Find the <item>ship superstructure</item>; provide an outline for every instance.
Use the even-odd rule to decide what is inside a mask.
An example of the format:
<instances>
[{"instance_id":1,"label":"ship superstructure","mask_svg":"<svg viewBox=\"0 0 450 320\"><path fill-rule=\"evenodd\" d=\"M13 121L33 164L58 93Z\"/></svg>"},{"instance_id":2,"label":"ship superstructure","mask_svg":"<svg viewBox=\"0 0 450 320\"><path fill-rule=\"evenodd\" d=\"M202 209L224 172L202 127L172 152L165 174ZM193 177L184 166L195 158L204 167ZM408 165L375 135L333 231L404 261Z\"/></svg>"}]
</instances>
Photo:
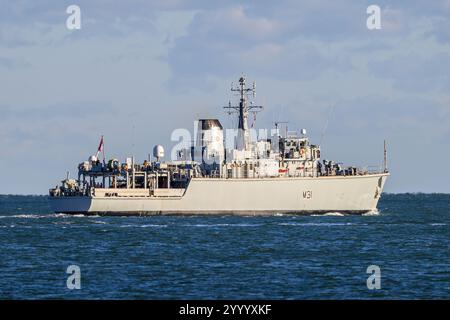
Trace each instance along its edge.
<instances>
[{"instance_id":1,"label":"ship superstructure","mask_svg":"<svg viewBox=\"0 0 450 320\"><path fill-rule=\"evenodd\" d=\"M153 150L153 158L137 164L133 156L122 162L116 159L99 160L99 153L103 148L103 136L96 154L78 165L77 179L66 178L60 186L50 189L50 200L55 212L70 213L123 215L160 214L242 214L246 215L286 213L301 214L334 212L359 213L375 210L386 179L389 174L386 166L376 171L353 167L346 167L333 161L321 160L320 146L311 144L303 128L300 133L287 131L282 135L277 125L258 139L253 139L248 124L248 114L260 111L263 107L249 102L248 95L255 95L255 85L247 87L245 77L240 77L238 86L232 86L231 90L239 95L238 105L229 104L224 108L230 113L238 114L238 128L224 130L218 119L201 119L197 120L195 140L192 146L177 151L177 159L164 161L164 148L158 144Z\"/></svg>"}]
</instances>

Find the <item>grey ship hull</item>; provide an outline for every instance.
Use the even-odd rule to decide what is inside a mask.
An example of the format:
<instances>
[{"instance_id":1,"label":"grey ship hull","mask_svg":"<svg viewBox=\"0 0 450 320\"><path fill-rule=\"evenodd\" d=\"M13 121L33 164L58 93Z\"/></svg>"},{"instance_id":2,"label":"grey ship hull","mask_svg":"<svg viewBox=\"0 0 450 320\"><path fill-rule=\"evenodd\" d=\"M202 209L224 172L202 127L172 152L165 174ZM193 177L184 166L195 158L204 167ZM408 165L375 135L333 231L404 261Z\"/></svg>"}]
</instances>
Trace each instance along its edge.
<instances>
[{"instance_id":1,"label":"grey ship hull","mask_svg":"<svg viewBox=\"0 0 450 320\"><path fill-rule=\"evenodd\" d=\"M137 193L125 196L113 192L121 189L97 189L93 196L76 196L50 197L50 201L53 211L60 213L99 215L159 215L163 214L182 215L270 215L278 213L289 214L318 214L332 212L359 214L375 210L387 177L388 173L354 176L329 176L293 178L218 179L214 178L193 178L185 190L174 189L157 196L150 194L149 190L142 189Z\"/></svg>"}]
</instances>

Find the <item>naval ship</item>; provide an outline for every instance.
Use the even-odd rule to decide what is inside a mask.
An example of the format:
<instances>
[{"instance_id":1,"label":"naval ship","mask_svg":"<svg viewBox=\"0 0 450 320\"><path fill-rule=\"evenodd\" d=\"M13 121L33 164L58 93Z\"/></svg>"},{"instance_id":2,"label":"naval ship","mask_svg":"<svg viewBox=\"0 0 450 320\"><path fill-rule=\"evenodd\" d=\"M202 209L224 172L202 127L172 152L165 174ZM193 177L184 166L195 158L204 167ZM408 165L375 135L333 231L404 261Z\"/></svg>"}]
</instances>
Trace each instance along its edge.
<instances>
[{"instance_id":1,"label":"naval ship","mask_svg":"<svg viewBox=\"0 0 450 320\"><path fill-rule=\"evenodd\" d=\"M176 158L164 161L164 149L160 144L153 147L153 157L138 164L132 156L122 163L116 159L105 159L102 137L96 154L78 165L78 175L76 179L70 178L68 173L61 185L49 190L49 201L54 212L70 214L101 215L263 215L288 214L323 214L327 213L360 214L375 211L389 173L386 163L386 143L384 149L384 164L375 170L364 167L345 166L334 161L322 160L320 145L310 143L305 129L295 132L286 130L281 134L278 122L268 134L255 138L249 125L249 115L262 110L262 106L254 105L249 96L255 95L255 84L248 86L243 75L236 86L232 85L231 89L238 98L238 103L224 107L229 114L237 114L237 128L224 130L218 119L199 119L196 123L193 142L189 141L188 146L177 151ZM104 159L100 161L99 156L102 151ZM233 139L229 138L231 130Z\"/></svg>"}]
</instances>

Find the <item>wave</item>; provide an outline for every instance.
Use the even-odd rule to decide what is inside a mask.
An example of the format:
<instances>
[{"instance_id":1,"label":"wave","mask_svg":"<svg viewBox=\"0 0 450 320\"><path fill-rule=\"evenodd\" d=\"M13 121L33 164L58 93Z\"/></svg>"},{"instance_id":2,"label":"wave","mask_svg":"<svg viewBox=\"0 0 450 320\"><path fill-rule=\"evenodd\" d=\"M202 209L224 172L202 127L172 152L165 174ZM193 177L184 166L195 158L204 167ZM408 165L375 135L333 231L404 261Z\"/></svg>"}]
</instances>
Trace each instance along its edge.
<instances>
[{"instance_id":1,"label":"wave","mask_svg":"<svg viewBox=\"0 0 450 320\"><path fill-rule=\"evenodd\" d=\"M163 224L153 224L135 225L128 224L126 225L121 225L118 227L125 228L139 228L137 227L146 228L152 227L157 228L164 228L168 226L169 225Z\"/></svg>"},{"instance_id":2,"label":"wave","mask_svg":"<svg viewBox=\"0 0 450 320\"><path fill-rule=\"evenodd\" d=\"M362 214L362 216L376 216L380 215L380 211L378 209L374 209L372 210Z\"/></svg>"},{"instance_id":3,"label":"wave","mask_svg":"<svg viewBox=\"0 0 450 320\"><path fill-rule=\"evenodd\" d=\"M328 213L320 214L313 214L309 216L311 216L315 217L330 216L346 216L346 215L340 212L326 212Z\"/></svg>"},{"instance_id":4,"label":"wave","mask_svg":"<svg viewBox=\"0 0 450 320\"><path fill-rule=\"evenodd\" d=\"M141 228L153 227L158 228L164 228L168 226L169 225L165 225L151 224L143 224L145 225L140 225Z\"/></svg>"},{"instance_id":5,"label":"wave","mask_svg":"<svg viewBox=\"0 0 450 320\"><path fill-rule=\"evenodd\" d=\"M303 223L297 222L288 222L284 223L280 223L277 225L288 226L340 226L359 225L365 225L363 224L357 224L348 222L346 223L341 223L335 222L337 223L319 222L307 222Z\"/></svg>"},{"instance_id":6,"label":"wave","mask_svg":"<svg viewBox=\"0 0 450 320\"><path fill-rule=\"evenodd\" d=\"M97 218L102 216L96 215L89 215L77 214L75 215L58 213L54 213L52 214L24 214L4 215L0 215L0 219L9 218L28 219L32 219L53 218L73 218L71 217L80 218Z\"/></svg>"},{"instance_id":7,"label":"wave","mask_svg":"<svg viewBox=\"0 0 450 320\"><path fill-rule=\"evenodd\" d=\"M225 223L221 224L185 224L181 226L194 227L256 227L262 225L260 224L254 224L238 223L232 224Z\"/></svg>"},{"instance_id":8,"label":"wave","mask_svg":"<svg viewBox=\"0 0 450 320\"><path fill-rule=\"evenodd\" d=\"M95 224L107 224L107 222L99 220L98 220L91 221Z\"/></svg>"},{"instance_id":9,"label":"wave","mask_svg":"<svg viewBox=\"0 0 450 320\"><path fill-rule=\"evenodd\" d=\"M20 214L18 215L4 215L0 216L0 218L25 218L23 219L31 218L35 219L40 217L39 215L31 214Z\"/></svg>"}]
</instances>

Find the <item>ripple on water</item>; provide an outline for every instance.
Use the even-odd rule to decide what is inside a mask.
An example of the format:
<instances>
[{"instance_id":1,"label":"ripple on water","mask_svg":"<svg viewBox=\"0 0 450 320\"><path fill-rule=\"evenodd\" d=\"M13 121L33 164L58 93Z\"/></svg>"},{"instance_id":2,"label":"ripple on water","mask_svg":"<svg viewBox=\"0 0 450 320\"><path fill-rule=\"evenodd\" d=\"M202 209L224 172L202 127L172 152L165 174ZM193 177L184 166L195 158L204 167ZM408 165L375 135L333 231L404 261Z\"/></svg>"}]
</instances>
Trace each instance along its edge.
<instances>
[{"instance_id":1,"label":"ripple on water","mask_svg":"<svg viewBox=\"0 0 450 320\"><path fill-rule=\"evenodd\" d=\"M53 213L51 214L16 214L4 215L0 215L0 219L10 218L21 219L38 219L59 218L73 218L71 217L78 218L98 218L102 216L96 215L87 215L79 214L75 215L58 213Z\"/></svg>"},{"instance_id":2,"label":"ripple on water","mask_svg":"<svg viewBox=\"0 0 450 320\"><path fill-rule=\"evenodd\" d=\"M375 210L372 210L362 214L362 216L376 216L380 215L380 211L377 209L373 209Z\"/></svg>"},{"instance_id":3,"label":"ripple on water","mask_svg":"<svg viewBox=\"0 0 450 320\"><path fill-rule=\"evenodd\" d=\"M183 224L180 226L191 227L202 227L207 228L226 227L256 227L261 226L261 224L257 224L237 223L232 224L228 223L223 223L219 224Z\"/></svg>"},{"instance_id":4,"label":"ripple on water","mask_svg":"<svg viewBox=\"0 0 450 320\"><path fill-rule=\"evenodd\" d=\"M338 222L334 223L335 222L303 222L305 223L297 222L286 222L284 223L278 223L278 225L285 226L341 226L360 225L366 225L368 224L355 223L347 222L348 223L341 222L343 223Z\"/></svg>"},{"instance_id":5,"label":"ripple on water","mask_svg":"<svg viewBox=\"0 0 450 320\"><path fill-rule=\"evenodd\" d=\"M125 224L118 227L123 228L165 228L169 225L165 224Z\"/></svg>"}]
</instances>

